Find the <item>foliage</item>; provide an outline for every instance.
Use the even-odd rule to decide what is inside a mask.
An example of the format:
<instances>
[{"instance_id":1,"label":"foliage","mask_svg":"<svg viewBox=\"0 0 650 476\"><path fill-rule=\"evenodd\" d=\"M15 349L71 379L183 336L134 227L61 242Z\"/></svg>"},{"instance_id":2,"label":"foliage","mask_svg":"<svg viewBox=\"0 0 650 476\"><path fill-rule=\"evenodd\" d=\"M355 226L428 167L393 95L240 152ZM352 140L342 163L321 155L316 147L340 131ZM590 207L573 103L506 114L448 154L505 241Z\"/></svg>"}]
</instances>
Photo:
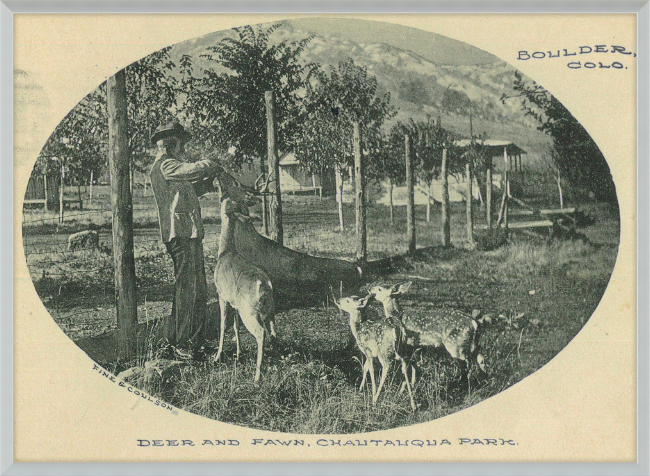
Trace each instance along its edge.
<instances>
[{"instance_id":1,"label":"foliage","mask_svg":"<svg viewBox=\"0 0 650 476\"><path fill-rule=\"evenodd\" d=\"M404 180L405 170L405 134L409 134L416 176L422 182L428 184L440 175L443 151L447 148L448 170L450 174L462 171L460 151L454 144L455 136L440 126L440 119L436 125L429 117L426 122L422 121L416 122L411 120L410 124L397 122L385 137L385 147L387 157L377 162L377 166L373 168L373 174L380 178L389 178L398 183Z\"/></svg>"},{"instance_id":2,"label":"foliage","mask_svg":"<svg viewBox=\"0 0 650 476\"><path fill-rule=\"evenodd\" d=\"M521 100L521 104L525 114L534 118L538 123L538 130L542 131L549 135L553 140L555 151L554 159L559 170L576 187L591 191L597 198L612 202L616 201L615 187L606 161L600 150L584 128L562 104L552 95L536 82L527 80L517 70L513 88L516 92L514 96L503 95L502 101L513 97Z\"/></svg>"},{"instance_id":3,"label":"foliage","mask_svg":"<svg viewBox=\"0 0 650 476\"><path fill-rule=\"evenodd\" d=\"M237 38L224 38L218 45L208 48L209 53L200 56L215 64L203 70L203 77L189 94L184 107L185 114L192 119L192 133L208 148L225 151L234 146L233 161L235 165L265 157L267 149L265 91L273 91L278 151L287 151L299 130L298 114L300 110L304 85L316 65L310 64L304 65L298 60L311 37L295 42L283 41L274 45L269 44L270 35L281 25L277 23L265 30L260 27L254 28L249 25L233 29Z\"/></svg>"},{"instance_id":4,"label":"foliage","mask_svg":"<svg viewBox=\"0 0 650 476\"><path fill-rule=\"evenodd\" d=\"M37 162L37 169L42 172L60 173L61 160L65 163L66 173L78 183L87 183L91 172L98 176L107 164L108 140L108 124L106 86L105 81L73 108L57 127L44 146ZM180 86L170 73L175 67L169 56L170 46L126 66L129 144L135 170L146 171L153 159L150 142L151 132L161 123L171 120L176 109L176 95Z\"/></svg>"},{"instance_id":5,"label":"foliage","mask_svg":"<svg viewBox=\"0 0 650 476\"><path fill-rule=\"evenodd\" d=\"M106 164L106 156L108 136L106 124L106 96L104 84L88 95L59 123L41 151L37 160L34 171L40 173L59 175L63 163L66 168L66 173L73 177L77 183L87 183L92 171L97 176Z\"/></svg>"},{"instance_id":6,"label":"foliage","mask_svg":"<svg viewBox=\"0 0 650 476\"><path fill-rule=\"evenodd\" d=\"M149 167L153 160L152 147L150 143L150 136L158 125L172 120L176 106L177 82L171 75L176 65L171 61L169 54L170 47L166 47L135 62L126 67L127 85L128 115L129 144L135 169L141 172L148 172Z\"/></svg>"},{"instance_id":7,"label":"foliage","mask_svg":"<svg viewBox=\"0 0 650 476\"><path fill-rule=\"evenodd\" d=\"M353 163L353 122L359 122L362 140L362 149L368 156L367 164L381 159L378 155L382 145L381 126L396 113L390 104L390 94L379 94L377 79L367 71L366 67L357 66L351 58L339 63L338 68L330 68L329 73L316 70L311 82L307 84L305 106L300 135L294 143L294 148L307 168L313 171L331 170L338 166L345 168Z\"/></svg>"},{"instance_id":8,"label":"foliage","mask_svg":"<svg viewBox=\"0 0 650 476\"><path fill-rule=\"evenodd\" d=\"M424 81L418 77L412 77L403 80L399 85L398 95L401 100L410 102L414 104L421 105L427 104L431 105L433 101Z\"/></svg>"},{"instance_id":9,"label":"foliage","mask_svg":"<svg viewBox=\"0 0 650 476\"><path fill-rule=\"evenodd\" d=\"M441 103L441 109L452 112L462 112L466 110L471 106L471 102L468 96L464 92L455 90L449 87L444 91Z\"/></svg>"}]
</instances>

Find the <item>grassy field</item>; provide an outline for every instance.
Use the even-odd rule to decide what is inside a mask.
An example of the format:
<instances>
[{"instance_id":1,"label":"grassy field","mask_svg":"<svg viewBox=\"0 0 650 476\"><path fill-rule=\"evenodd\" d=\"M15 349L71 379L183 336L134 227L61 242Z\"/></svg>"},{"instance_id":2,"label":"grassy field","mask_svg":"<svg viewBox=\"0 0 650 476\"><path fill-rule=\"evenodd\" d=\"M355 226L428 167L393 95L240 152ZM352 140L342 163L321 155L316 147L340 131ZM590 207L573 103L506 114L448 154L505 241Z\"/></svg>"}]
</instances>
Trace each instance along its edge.
<instances>
[{"instance_id":1,"label":"grassy field","mask_svg":"<svg viewBox=\"0 0 650 476\"><path fill-rule=\"evenodd\" d=\"M392 273L372 282L392 283L419 276L403 301L405 312L425 314L434 307L451 307L468 311L479 308L496 316L482 336L481 342L488 367L487 376L474 367L468 390L461 382L459 368L444 351L430 351L415 356L421 374L414 391L418 411L411 414L407 394L398 394L400 375L395 364L376 407L372 405L369 385L361 393L357 390L361 377L360 353L353 343L347 320L335 309L324 305L286 310L277 316L278 341L267 349L260 386L253 385L255 342L245 331L242 341L244 352L239 362L234 359L234 345L227 334L224 358L221 363L189 363L175 376L165 381L141 377L132 382L146 391L186 410L221 421L268 430L303 433L346 433L371 431L428 421L463 409L504 390L544 365L569 343L589 318L604 293L615 258L615 248L586 245L581 242L559 242L545 246L520 240L493 252L433 249L423 250L413 257L398 260ZM375 318L382 314L376 303L371 311Z\"/></svg>"},{"instance_id":2,"label":"grassy field","mask_svg":"<svg viewBox=\"0 0 650 476\"><path fill-rule=\"evenodd\" d=\"M417 352L415 356L421 374L414 391L418 411L411 413L407 394L398 394L401 377L395 364L376 407L372 405L369 386L358 392L361 375L360 353L356 348L346 318L324 300L298 305L284 304L276 317L279 340L267 346L260 385L253 385L255 342L245 330L241 334L243 356L236 362L231 329L226 337L224 356L219 364L190 362L163 379L149 374L132 377L137 387L175 406L217 420L255 428L300 433L343 433L371 431L428 421L461 410L504 390L543 366L571 341L589 318L604 293L615 262L618 248L618 218L602 206L582 207L592 220L580 230L589 241L552 240L513 234L508 244L494 251L471 251L465 238L464 204L454 204L452 211L452 249L439 248L439 208L429 224L424 219L424 208L417 209L418 253L406 257L405 210L398 208L395 227L390 225L386 208L373 206L368 213L370 259L392 257L385 273L372 276L366 285L414 280L413 286L402 302L405 312L426 314L433 307L449 307L468 311L477 308L495 317L480 339L489 371L486 376L474 367L468 388L460 382L460 369L444 351ZM56 231L56 225L46 221L27 223L24 229L28 265L38 294L63 330L97 362L116 373L112 335L115 325L109 221L89 214L90 221L72 218ZM292 248L318 255L351 258L354 248L353 207L346 206L346 220L349 225L344 234L336 230L338 221L334 201L298 197L285 201L285 243ZM169 311L172 288L171 263L157 237L155 214L144 199L136 203L143 219L137 218L136 253L140 321L152 325ZM66 233L86 228L92 224L100 230L102 250L64 252ZM208 219L206 239L206 272L210 283L215 262L218 219ZM210 307L212 339L219 321L216 291L210 284ZM157 353L150 339L143 350L143 358L154 359ZM374 302L370 317L381 318L381 308ZM205 210L217 207L206 201ZM142 331L154 336L155 328Z\"/></svg>"}]
</instances>

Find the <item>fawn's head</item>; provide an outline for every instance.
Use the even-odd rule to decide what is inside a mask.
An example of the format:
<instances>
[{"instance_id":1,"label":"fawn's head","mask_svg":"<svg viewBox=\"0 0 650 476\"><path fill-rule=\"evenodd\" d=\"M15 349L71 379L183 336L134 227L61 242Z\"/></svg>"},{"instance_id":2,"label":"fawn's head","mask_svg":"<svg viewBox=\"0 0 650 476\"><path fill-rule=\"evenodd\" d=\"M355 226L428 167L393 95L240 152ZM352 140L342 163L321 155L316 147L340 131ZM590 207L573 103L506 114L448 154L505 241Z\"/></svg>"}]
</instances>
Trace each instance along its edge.
<instances>
[{"instance_id":1,"label":"fawn's head","mask_svg":"<svg viewBox=\"0 0 650 476\"><path fill-rule=\"evenodd\" d=\"M374 286L370 289L369 293L373 296L379 301L383 303L388 301L392 299L395 299L407 292L412 284L412 282L408 282L406 283L396 284L392 286L382 286L380 285Z\"/></svg>"},{"instance_id":2,"label":"fawn's head","mask_svg":"<svg viewBox=\"0 0 650 476\"><path fill-rule=\"evenodd\" d=\"M366 307L371 297L370 295L365 297L351 296L347 297L343 297L337 302L335 298L333 300L337 308L350 314L356 313L360 311Z\"/></svg>"}]
</instances>

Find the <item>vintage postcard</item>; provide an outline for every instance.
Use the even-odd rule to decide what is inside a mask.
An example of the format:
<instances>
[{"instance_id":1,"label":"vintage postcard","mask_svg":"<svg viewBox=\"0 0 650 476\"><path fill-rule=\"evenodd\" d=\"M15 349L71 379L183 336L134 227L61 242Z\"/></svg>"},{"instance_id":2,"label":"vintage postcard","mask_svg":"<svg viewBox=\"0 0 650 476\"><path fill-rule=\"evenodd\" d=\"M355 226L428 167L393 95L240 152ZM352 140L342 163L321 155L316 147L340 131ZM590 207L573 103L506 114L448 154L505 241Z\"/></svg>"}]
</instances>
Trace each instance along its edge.
<instances>
[{"instance_id":1,"label":"vintage postcard","mask_svg":"<svg viewBox=\"0 0 650 476\"><path fill-rule=\"evenodd\" d=\"M23 462L636 462L636 15L580 15L89 15L15 14L14 19L14 214L15 218L14 459Z\"/></svg>"}]
</instances>

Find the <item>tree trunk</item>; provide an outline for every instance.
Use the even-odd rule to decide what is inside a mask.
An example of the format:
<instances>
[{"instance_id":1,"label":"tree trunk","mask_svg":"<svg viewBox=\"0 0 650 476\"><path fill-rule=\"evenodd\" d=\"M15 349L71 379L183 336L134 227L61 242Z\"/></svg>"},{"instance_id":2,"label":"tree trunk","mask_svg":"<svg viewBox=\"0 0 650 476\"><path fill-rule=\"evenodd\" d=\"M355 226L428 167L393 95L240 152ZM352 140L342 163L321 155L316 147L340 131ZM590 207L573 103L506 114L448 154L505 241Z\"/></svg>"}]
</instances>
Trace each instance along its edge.
<instances>
[{"instance_id":1,"label":"tree trunk","mask_svg":"<svg viewBox=\"0 0 650 476\"><path fill-rule=\"evenodd\" d=\"M64 186L65 172L65 168L62 158L61 160L61 174L59 192L59 223L63 223L64 217Z\"/></svg>"},{"instance_id":2,"label":"tree trunk","mask_svg":"<svg viewBox=\"0 0 650 476\"><path fill-rule=\"evenodd\" d=\"M48 175L44 174L42 175L44 182L44 197L45 203L44 207L45 211L49 211L49 202L48 189L47 176Z\"/></svg>"},{"instance_id":3,"label":"tree trunk","mask_svg":"<svg viewBox=\"0 0 650 476\"><path fill-rule=\"evenodd\" d=\"M447 149L443 149L442 163L441 167L442 187L442 210L441 214L442 226L442 246L446 247L450 245L450 219L449 210L450 206L449 199L447 163Z\"/></svg>"},{"instance_id":4,"label":"tree trunk","mask_svg":"<svg viewBox=\"0 0 650 476\"><path fill-rule=\"evenodd\" d=\"M340 232L344 234L344 228L343 205L343 190L344 186L342 174L342 170L341 166L337 164L335 168L336 175L337 197L338 211Z\"/></svg>"},{"instance_id":5,"label":"tree trunk","mask_svg":"<svg viewBox=\"0 0 650 476\"><path fill-rule=\"evenodd\" d=\"M353 142L355 166L355 184L356 206L356 223L357 245L356 258L358 263L365 264L367 260L367 237L366 214L366 206L363 158L361 148L361 135L359 122L353 123Z\"/></svg>"},{"instance_id":6,"label":"tree trunk","mask_svg":"<svg viewBox=\"0 0 650 476\"><path fill-rule=\"evenodd\" d=\"M136 356L137 346L137 309L133 238L133 218L132 197L130 185L131 169L130 153L128 149L128 135L126 77L124 69L107 79L107 99L109 142L109 164L111 180L111 200L113 215L113 242L114 268L117 326L118 362L130 362Z\"/></svg>"},{"instance_id":7,"label":"tree trunk","mask_svg":"<svg viewBox=\"0 0 650 476\"><path fill-rule=\"evenodd\" d=\"M467 234L467 238L470 243L473 243L473 211L472 202L473 198L472 187L472 180L471 166L468 161L466 164L467 198L466 199L466 214Z\"/></svg>"},{"instance_id":8,"label":"tree trunk","mask_svg":"<svg viewBox=\"0 0 650 476\"><path fill-rule=\"evenodd\" d=\"M268 172L272 179L271 183L272 195L269 209L270 221L270 238L281 245L283 244L282 203L279 164L279 160L277 148L273 94L272 91L266 91L265 95L267 122L267 138Z\"/></svg>"},{"instance_id":9,"label":"tree trunk","mask_svg":"<svg viewBox=\"0 0 650 476\"><path fill-rule=\"evenodd\" d=\"M504 226L507 232L508 226L508 199L510 195L510 191L508 174L510 169L509 165L509 160L506 147L504 147L504 187L505 201L505 205L503 213L503 220Z\"/></svg>"},{"instance_id":10,"label":"tree trunk","mask_svg":"<svg viewBox=\"0 0 650 476\"><path fill-rule=\"evenodd\" d=\"M407 197L407 224L408 246L408 253L412 254L416 249L415 211L414 198L414 175L413 164L411 154L411 143L409 134L405 134L405 151L406 173Z\"/></svg>"},{"instance_id":11,"label":"tree trunk","mask_svg":"<svg viewBox=\"0 0 650 476\"><path fill-rule=\"evenodd\" d=\"M430 181L427 185L427 203L426 216L426 220L429 224L431 217L431 183Z\"/></svg>"},{"instance_id":12,"label":"tree trunk","mask_svg":"<svg viewBox=\"0 0 650 476\"><path fill-rule=\"evenodd\" d=\"M131 196L133 196L134 184L134 169L133 162L131 162L129 169L129 184Z\"/></svg>"},{"instance_id":13,"label":"tree trunk","mask_svg":"<svg viewBox=\"0 0 650 476\"><path fill-rule=\"evenodd\" d=\"M263 228L265 236L269 237L269 228L268 207L268 203L267 196L263 194L262 199L262 220Z\"/></svg>"},{"instance_id":14,"label":"tree trunk","mask_svg":"<svg viewBox=\"0 0 650 476\"><path fill-rule=\"evenodd\" d=\"M492 226L492 170L490 166L488 166L486 172L486 199L485 203L486 205L486 217L487 227L489 231Z\"/></svg>"},{"instance_id":15,"label":"tree trunk","mask_svg":"<svg viewBox=\"0 0 650 476\"><path fill-rule=\"evenodd\" d=\"M394 221L394 212L393 191L393 183L392 179L389 178L389 200L390 216L390 220L391 226L394 226L395 222Z\"/></svg>"},{"instance_id":16,"label":"tree trunk","mask_svg":"<svg viewBox=\"0 0 650 476\"><path fill-rule=\"evenodd\" d=\"M559 173L557 175L557 184L559 193L560 207L562 209L564 208L563 197L563 192L561 182L561 177Z\"/></svg>"},{"instance_id":17,"label":"tree trunk","mask_svg":"<svg viewBox=\"0 0 650 476\"><path fill-rule=\"evenodd\" d=\"M504 219L505 215L507 199L507 193L504 186L504 189L500 207L497 221L496 226L497 230L500 227Z\"/></svg>"},{"instance_id":18,"label":"tree trunk","mask_svg":"<svg viewBox=\"0 0 650 476\"><path fill-rule=\"evenodd\" d=\"M93 192L93 181L94 173L91 169L91 172L89 184L89 202L90 206L92 204Z\"/></svg>"}]
</instances>

